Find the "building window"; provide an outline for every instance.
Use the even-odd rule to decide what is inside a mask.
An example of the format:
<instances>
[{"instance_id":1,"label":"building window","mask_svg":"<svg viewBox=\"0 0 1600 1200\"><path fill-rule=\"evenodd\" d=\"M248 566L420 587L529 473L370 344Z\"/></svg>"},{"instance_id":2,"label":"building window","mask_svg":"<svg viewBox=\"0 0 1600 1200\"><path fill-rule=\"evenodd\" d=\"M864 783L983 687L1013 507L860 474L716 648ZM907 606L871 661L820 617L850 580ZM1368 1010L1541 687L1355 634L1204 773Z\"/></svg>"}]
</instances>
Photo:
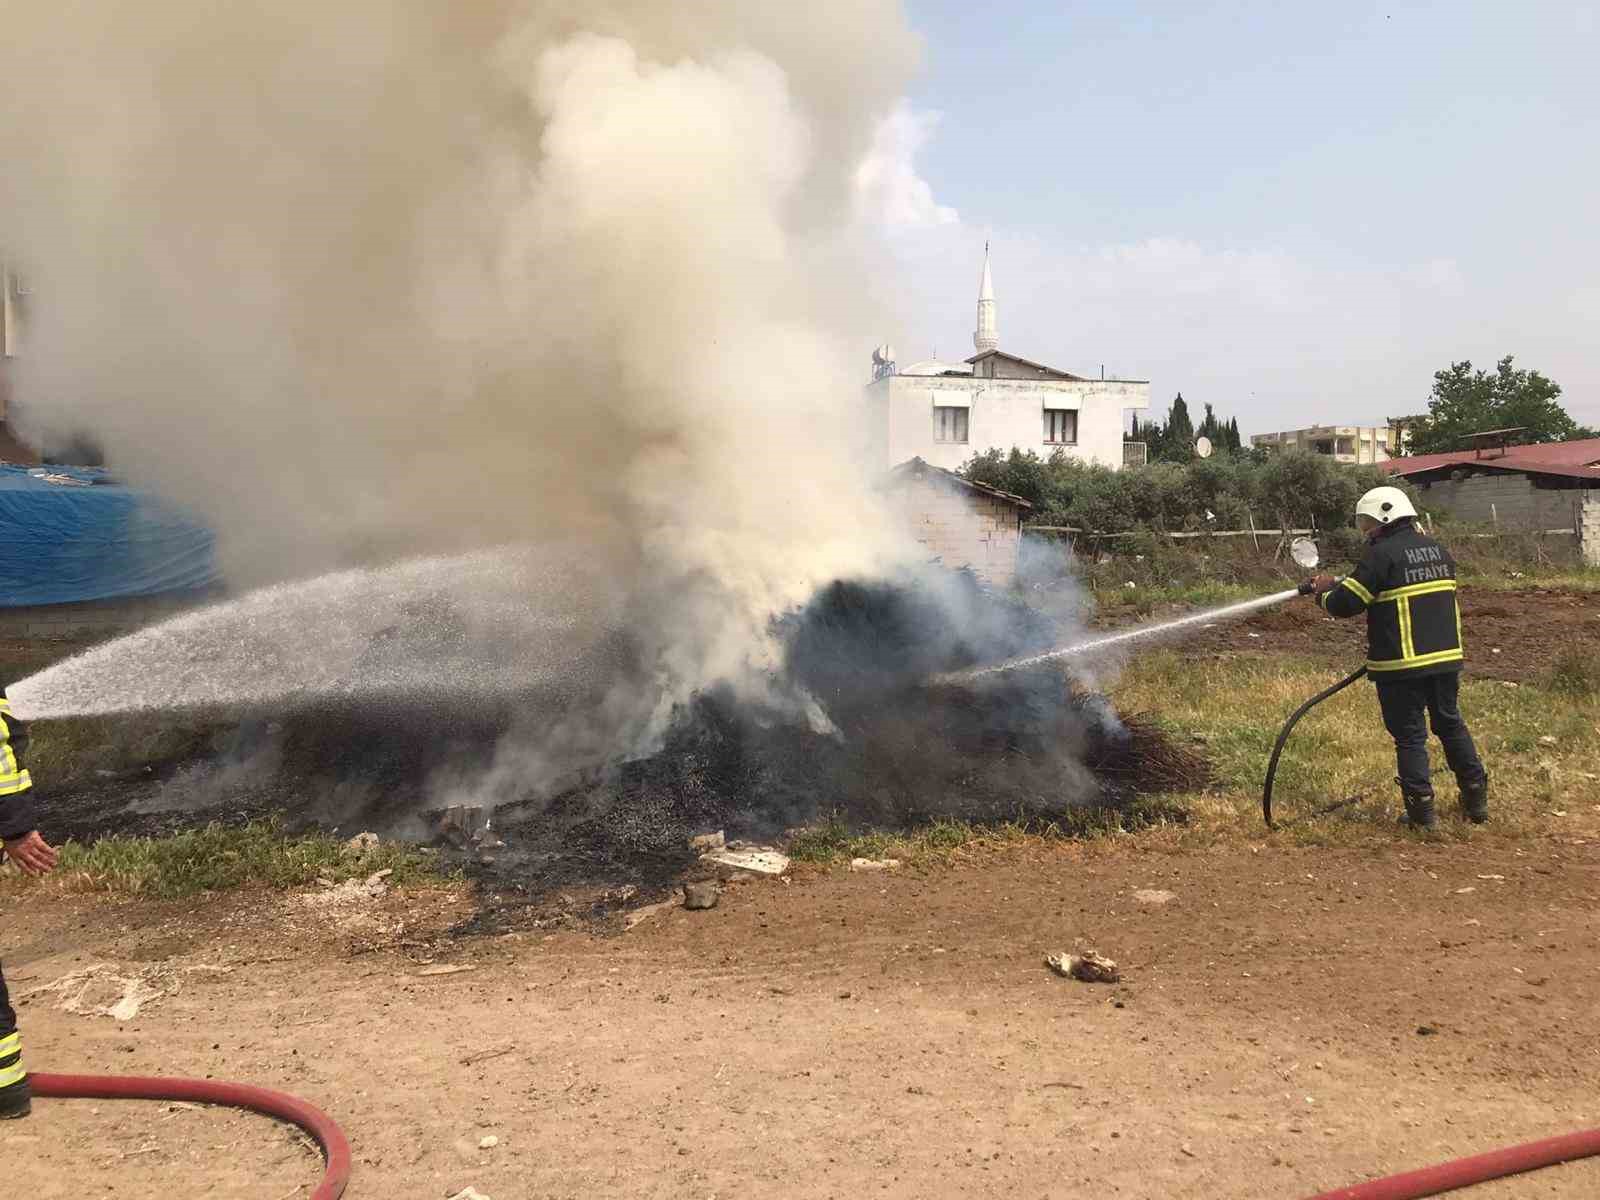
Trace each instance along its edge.
<instances>
[{"instance_id":1,"label":"building window","mask_svg":"<svg viewBox=\"0 0 1600 1200\"><path fill-rule=\"evenodd\" d=\"M934 441L941 443L967 443L969 439L969 409L965 407L951 406L934 406Z\"/></svg>"},{"instance_id":2,"label":"building window","mask_svg":"<svg viewBox=\"0 0 1600 1200\"><path fill-rule=\"evenodd\" d=\"M1314 444L1315 452L1320 455L1326 455L1330 456L1334 454L1334 443L1331 439L1317 440Z\"/></svg>"},{"instance_id":3,"label":"building window","mask_svg":"<svg viewBox=\"0 0 1600 1200\"><path fill-rule=\"evenodd\" d=\"M1044 414L1045 432L1044 439L1046 443L1057 444L1075 444L1077 440L1077 420L1078 414L1076 410L1058 410L1045 409Z\"/></svg>"},{"instance_id":4,"label":"building window","mask_svg":"<svg viewBox=\"0 0 1600 1200\"><path fill-rule=\"evenodd\" d=\"M1353 455L1355 452L1355 444L1352 438L1345 437L1338 439L1338 455Z\"/></svg>"}]
</instances>

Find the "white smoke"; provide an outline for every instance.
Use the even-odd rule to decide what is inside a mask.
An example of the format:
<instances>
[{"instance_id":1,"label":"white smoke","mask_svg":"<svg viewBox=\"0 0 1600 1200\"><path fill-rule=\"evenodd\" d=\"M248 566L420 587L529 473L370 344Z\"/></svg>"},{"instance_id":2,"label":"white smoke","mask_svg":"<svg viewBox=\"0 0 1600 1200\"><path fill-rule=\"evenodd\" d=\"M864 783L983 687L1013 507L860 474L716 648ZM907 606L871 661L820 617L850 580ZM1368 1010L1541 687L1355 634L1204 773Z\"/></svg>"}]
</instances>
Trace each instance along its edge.
<instances>
[{"instance_id":1,"label":"white smoke","mask_svg":"<svg viewBox=\"0 0 1600 1200\"><path fill-rule=\"evenodd\" d=\"M762 680L768 619L832 576L874 572L907 552L871 492L871 466L855 457L862 335L881 325L861 281L874 268L851 220L856 170L918 54L894 0L821 0L799 8L718 0L701 3L358 0L219 6L199 0L156 0L133 6L13 0L0 46L0 108L16 131L0 180L0 239L36 283L16 397L24 433L93 432L120 474L186 503L217 528L228 578L239 586L504 543L581 545L665 697L716 679Z\"/></svg>"}]
</instances>

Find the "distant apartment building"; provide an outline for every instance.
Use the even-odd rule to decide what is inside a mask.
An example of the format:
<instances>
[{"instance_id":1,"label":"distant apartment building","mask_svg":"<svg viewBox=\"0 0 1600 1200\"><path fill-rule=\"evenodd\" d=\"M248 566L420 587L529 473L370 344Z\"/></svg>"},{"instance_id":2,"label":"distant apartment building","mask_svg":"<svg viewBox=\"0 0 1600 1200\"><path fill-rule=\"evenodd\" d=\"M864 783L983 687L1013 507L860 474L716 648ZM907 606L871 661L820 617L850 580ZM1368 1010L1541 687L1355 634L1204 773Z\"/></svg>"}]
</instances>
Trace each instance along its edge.
<instances>
[{"instance_id":1,"label":"distant apartment building","mask_svg":"<svg viewBox=\"0 0 1600 1200\"><path fill-rule=\"evenodd\" d=\"M1148 381L1086 378L999 350L993 284L986 250L978 303L974 356L958 363L935 359L899 366L888 346L874 354L874 378L865 395L871 453L876 463L891 467L914 459L951 471L988 449L1028 449L1046 458L1059 451L1072 458L1116 468L1124 466L1123 434L1127 411L1149 408Z\"/></svg>"},{"instance_id":2,"label":"distant apartment building","mask_svg":"<svg viewBox=\"0 0 1600 1200\"><path fill-rule=\"evenodd\" d=\"M1359 464L1383 463L1393 457L1390 450L1391 429L1387 426L1366 427L1325 425L1296 430L1251 435L1251 446L1273 452L1297 449L1333 458L1340 463Z\"/></svg>"}]
</instances>

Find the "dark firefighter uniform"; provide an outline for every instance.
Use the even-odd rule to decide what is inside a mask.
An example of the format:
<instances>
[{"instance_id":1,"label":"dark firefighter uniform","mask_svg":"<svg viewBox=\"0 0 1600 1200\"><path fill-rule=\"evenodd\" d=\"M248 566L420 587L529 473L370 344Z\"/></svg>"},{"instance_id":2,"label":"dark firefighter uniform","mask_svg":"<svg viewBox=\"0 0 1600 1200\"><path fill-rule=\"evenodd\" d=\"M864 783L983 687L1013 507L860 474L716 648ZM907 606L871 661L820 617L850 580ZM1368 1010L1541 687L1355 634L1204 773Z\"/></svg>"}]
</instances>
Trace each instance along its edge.
<instances>
[{"instance_id":1,"label":"dark firefighter uniform","mask_svg":"<svg viewBox=\"0 0 1600 1200\"><path fill-rule=\"evenodd\" d=\"M1460 786L1463 809L1477 822L1487 816L1487 776L1458 705L1459 677L1464 657L1455 563L1448 551L1406 517L1376 529L1356 570L1319 596L1319 603L1333 617L1350 617L1366 612L1368 635L1368 671L1376 686L1384 723L1396 742L1398 775L1409 819L1416 824L1433 824L1433 796L1427 746L1429 726L1442 743L1448 763Z\"/></svg>"},{"instance_id":2,"label":"dark firefighter uniform","mask_svg":"<svg viewBox=\"0 0 1600 1200\"><path fill-rule=\"evenodd\" d=\"M11 840L23 837L35 830L29 771L22 765L27 742L27 728L12 716L4 691L0 689L0 839ZM20 1037L3 975L0 970L0 1116L19 1115L27 1110L29 1096L25 1070L22 1065Z\"/></svg>"}]
</instances>

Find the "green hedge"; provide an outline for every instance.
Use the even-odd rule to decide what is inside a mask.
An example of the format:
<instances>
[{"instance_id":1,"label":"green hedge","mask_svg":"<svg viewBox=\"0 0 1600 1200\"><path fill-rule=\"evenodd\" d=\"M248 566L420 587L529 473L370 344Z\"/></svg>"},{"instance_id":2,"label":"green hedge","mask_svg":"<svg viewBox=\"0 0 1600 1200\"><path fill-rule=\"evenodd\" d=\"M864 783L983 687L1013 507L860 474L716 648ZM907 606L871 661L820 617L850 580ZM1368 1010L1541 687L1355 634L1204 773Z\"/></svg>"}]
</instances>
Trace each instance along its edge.
<instances>
[{"instance_id":1,"label":"green hedge","mask_svg":"<svg viewBox=\"0 0 1600 1200\"><path fill-rule=\"evenodd\" d=\"M1249 528L1251 517L1259 528L1290 526L1335 530L1350 526L1357 498L1371 487L1394 482L1374 467L1343 466L1323 456L1297 452L1274 455L1261 463L1244 456L1218 457L1182 465L1162 463L1119 471L1070 459L1059 451L1047 460L1030 451L992 449L971 459L961 470L966 477L1024 497L1035 505L1033 523L1074 526L1095 533Z\"/></svg>"}]
</instances>

